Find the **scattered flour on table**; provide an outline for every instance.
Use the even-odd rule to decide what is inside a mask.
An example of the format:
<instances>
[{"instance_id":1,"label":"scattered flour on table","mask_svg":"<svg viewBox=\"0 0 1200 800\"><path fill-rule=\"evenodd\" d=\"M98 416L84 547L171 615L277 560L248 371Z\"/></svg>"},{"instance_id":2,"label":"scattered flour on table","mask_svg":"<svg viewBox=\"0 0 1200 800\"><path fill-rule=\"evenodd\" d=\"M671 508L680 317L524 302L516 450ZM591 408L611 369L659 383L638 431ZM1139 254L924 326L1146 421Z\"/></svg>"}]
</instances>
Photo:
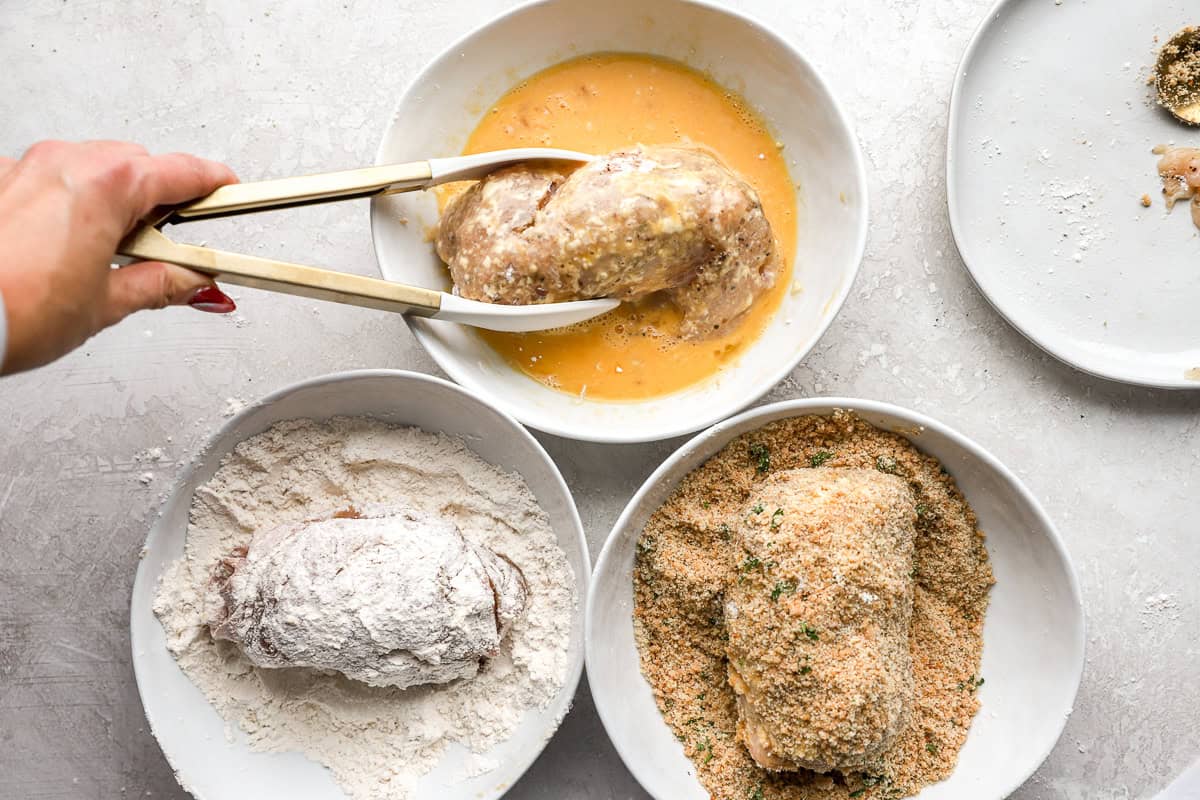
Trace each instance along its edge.
<instances>
[{"instance_id":1,"label":"scattered flour on table","mask_svg":"<svg viewBox=\"0 0 1200 800\"><path fill-rule=\"evenodd\" d=\"M573 574L545 513L521 478L482 461L460 439L360 418L337 418L328 422L298 420L281 423L237 446L208 481L194 493L184 556L169 567L161 581L154 606L178 663L229 724L242 728L254 750L299 751L329 767L346 794L355 800L399 800L410 797L420 776L432 769L452 741L471 750L463 779L495 769L497 763L481 754L510 736L528 710L546 707L566 681L572 613L576 603ZM213 640L204 624L207 580L216 561L260 531L361 503L407 508L452 519L467 538L507 557L520 567L530 588L527 612L516 621L499 657L490 660L474 679L404 690L372 687L339 676L302 669L257 669L229 642Z\"/></svg>"},{"instance_id":2,"label":"scattered flour on table","mask_svg":"<svg viewBox=\"0 0 1200 800\"><path fill-rule=\"evenodd\" d=\"M226 398L224 407L222 411L222 416L227 418L235 416L246 408L246 402L240 398L231 396Z\"/></svg>"},{"instance_id":3,"label":"scattered flour on table","mask_svg":"<svg viewBox=\"0 0 1200 800\"><path fill-rule=\"evenodd\" d=\"M1176 595L1163 592L1147 595L1143 600L1143 604L1140 612L1143 618L1143 626L1149 628L1154 623L1164 621L1174 621L1179 619L1180 613L1179 604Z\"/></svg>"}]
</instances>

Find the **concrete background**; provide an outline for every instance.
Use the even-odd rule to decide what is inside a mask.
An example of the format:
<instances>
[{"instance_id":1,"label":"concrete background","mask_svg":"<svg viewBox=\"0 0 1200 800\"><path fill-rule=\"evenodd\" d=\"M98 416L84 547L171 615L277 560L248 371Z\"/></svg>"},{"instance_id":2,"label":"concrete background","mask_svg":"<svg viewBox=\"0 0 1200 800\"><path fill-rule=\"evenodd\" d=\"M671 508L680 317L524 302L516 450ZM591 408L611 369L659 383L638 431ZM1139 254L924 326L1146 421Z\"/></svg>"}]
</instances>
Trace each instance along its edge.
<instances>
[{"instance_id":1,"label":"concrete background","mask_svg":"<svg viewBox=\"0 0 1200 800\"><path fill-rule=\"evenodd\" d=\"M1089 619L1088 664L1075 712L1056 750L1015 798L1149 798L1200 753L1200 582L1200 540L1193 483L1200 441L1200 395L1142 390L1088 378L1046 357L1005 324L972 286L950 239L944 197L945 120L955 65L991 0L850 0L840 4L759 0L738 3L794 39L829 77L857 123L870 168L872 223L867 259L847 306L815 352L767 400L834 394L883 399L925 412L974 437L1019 473L1057 521L1080 570ZM235 289L240 311L226 319L179 308L132 318L52 367L0 381L0 799L46 800L133 797L184 798L145 723L131 672L127 626L129 590L143 536L172 482L212 429L240 404L303 377L359 366L437 371L397 317ZM0 153L15 156L38 138L121 138L226 160L248 180L369 164L398 92L424 63L467 29L511 4L499 0L299 2L5 2L0 12ZM218 223L193 237L238 250L375 274L365 204L344 204ZM510 797L519 800L646 798L610 748L584 687L561 731ZM617 448L541 437L575 492L594 553L631 492L680 441Z\"/></svg>"}]
</instances>

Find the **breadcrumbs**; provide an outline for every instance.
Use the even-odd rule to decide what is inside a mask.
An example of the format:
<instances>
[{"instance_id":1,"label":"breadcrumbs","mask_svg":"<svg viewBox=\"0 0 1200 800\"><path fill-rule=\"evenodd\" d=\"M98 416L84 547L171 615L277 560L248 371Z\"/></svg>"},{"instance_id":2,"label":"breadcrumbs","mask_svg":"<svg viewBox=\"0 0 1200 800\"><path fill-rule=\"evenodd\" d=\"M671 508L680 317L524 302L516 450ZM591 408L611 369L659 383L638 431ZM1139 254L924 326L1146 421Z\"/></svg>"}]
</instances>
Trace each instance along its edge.
<instances>
[{"instance_id":1,"label":"breadcrumbs","mask_svg":"<svg viewBox=\"0 0 1200 800\"><path fill-rule=\"evenodd\" d=\"M973 513L938 461L921 453L902 436L878 430L846 411L827 416L807 416L778 421L734 440L686 478L648 522L638 542L634 579L636 636L644 675L652 687L660 710L714 800L878 800L906 797L950 775L977 708L983 621L993 578L987 553ZM728 679L729 630L725 620L727 597L746 590L746 574L768 602L803 602L795 575L766 576L769 570L781 568L745 551L743 530L771 476L794 469L876 470L899 478L911 489L916 531L912 562L912 607L908 643L913 683L911 707L891 745L862 770L773 772L759 767L738 737L738 702ZM791 620L812 644L836 639L832 621ZM788 664L795 674L816 679L837 664ZM764 507L760 514L769 527L777 510ZM836 649L816 650L827 660Z\"/></svg>"},{"instance_id":2,"label":"breadcrumbs","mask_svg":"<svg viewBox=\"0 0 1200 800\"><path fill-rule=\"evenodd\" d=\"M1190 25L1177 33L1162 47L1156 62L1153 78L1157 91L1159 104L1166 108L1183 121L1194 125L1200 123L1200 30Z\"/></svg>"}]
</instances>

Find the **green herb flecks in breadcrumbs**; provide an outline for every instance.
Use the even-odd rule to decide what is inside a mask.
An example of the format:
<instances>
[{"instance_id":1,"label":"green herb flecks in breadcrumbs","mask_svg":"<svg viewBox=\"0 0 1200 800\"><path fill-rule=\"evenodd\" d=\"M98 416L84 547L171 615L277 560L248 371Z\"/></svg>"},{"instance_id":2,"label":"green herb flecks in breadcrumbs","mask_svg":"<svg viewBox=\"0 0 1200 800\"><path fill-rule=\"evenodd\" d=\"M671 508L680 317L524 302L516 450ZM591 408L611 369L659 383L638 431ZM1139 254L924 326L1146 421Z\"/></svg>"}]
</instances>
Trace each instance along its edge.
<instances>
[{"instance_id":1,"label":"green herb flecks in breadcrumbs","mask_svg":"<svg viewBox=\"0 0 1200 800\"><path fill-rule=\"evenodd\" d=\"M772 589L770 596L772 602L777 602L780 596L787 594L793 594L796 590L797 586L794 582L788 581L778 581Z\"/></svg>"},{"instance_id":2,"label":"green herb flecks in breadcrumbs","mask_svg":"<svg viewBox=\"0 0 1200 800\"><path fill-rule=\"evenodd\" d=\"M768 472L771 466L770 453L769 449L762 443L753 443L748 449L750 461L755 466L757 474L764 474Z\"/></svg>"},{"instance_id":3,"label":"green herb flecks in breadcrumbs","mask_svg":"<svg viewBox=\"0 0 1200 800\"><path fill-rule=\"evenodd\" d=\"M809 466L815 469L834 457L833 453L828 451L822 450L809 457Z\"/></svg>"}]
</instances>

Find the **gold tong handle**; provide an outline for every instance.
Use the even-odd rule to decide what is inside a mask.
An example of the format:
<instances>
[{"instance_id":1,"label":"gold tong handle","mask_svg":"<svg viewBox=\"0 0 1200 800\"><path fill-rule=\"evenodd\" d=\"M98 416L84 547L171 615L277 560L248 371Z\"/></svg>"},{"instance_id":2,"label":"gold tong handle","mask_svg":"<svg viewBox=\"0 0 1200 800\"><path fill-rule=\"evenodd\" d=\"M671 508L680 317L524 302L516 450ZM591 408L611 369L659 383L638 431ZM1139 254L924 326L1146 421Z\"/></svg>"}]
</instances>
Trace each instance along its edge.
<instances>
[{"instance_id":1,"label":"gold tong handle","mask_svg":"<svg viewBox=\"0 0 1200 800\"><path fill-rule=\"evenodd\" d=\"M162 261L184 266L228 283L381 310L428 316L436 314L441 309L441 293L433 290L366 277L174 242L151 225L141 225L122 241L117 254L140 260Z\"/></svg>"},{"instance_id":2,"label":"gold tong handle","mask_svg":"<svg viewBox=\"0 0 1200 800\"><path fill-rule=\"evenodd\" d=\"M230 216L257 210L285 208L346 199L368 197L395 191L405 191L426 188L433 179L432 166L427 160L264 181L225 185L204 197L171 209L158 223Z\"/></svg>"}]
</instances>

